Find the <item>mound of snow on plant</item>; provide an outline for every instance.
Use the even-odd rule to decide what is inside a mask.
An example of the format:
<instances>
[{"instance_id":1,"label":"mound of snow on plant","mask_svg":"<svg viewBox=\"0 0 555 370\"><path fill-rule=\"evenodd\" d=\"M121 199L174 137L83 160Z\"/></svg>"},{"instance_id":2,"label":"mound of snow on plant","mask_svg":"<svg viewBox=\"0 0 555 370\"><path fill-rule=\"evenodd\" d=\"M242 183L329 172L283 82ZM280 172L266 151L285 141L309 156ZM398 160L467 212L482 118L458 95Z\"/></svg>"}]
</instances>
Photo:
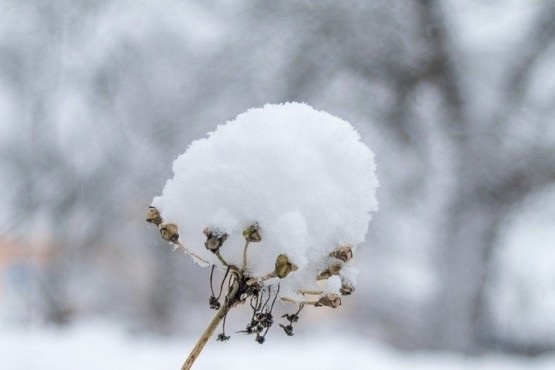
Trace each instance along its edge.
<instances>
[{"instance_id":1,"label":"mound of snow on plant","mask_svg":"<svg viewBox=\"0 0 555 370\"><path fill-rule=\"evenodd\" d=\"M313 288L307 281L315 282L314 276L326 268L326 259L338 246L347 245L353 248L364 240L372 212L377 209L376 191L378 184L373 152L360 140L359 135L349 123L323 111L317 111L303 103L288 103L276 105L268 104L261 108L251 109L219 127L205 138L194 141L173 164L174 177L167 182L161 196L154 198L152 205L158 209L164 221L179 226L179 241L189 250L211 264L222 266L217 257L205 248L206 235L202 232L207 228L228 236L221 249L221 254L228 263L241 266L244 246L243 230L256 223L260 226L261 241L250 246L248 252L248 268L252 276L264 276L273 271L277 256L285 254L298 269L281 281L282 292ZM342 277L353 284L356 273L349 265Z\"/></svg>"}]
</instances>

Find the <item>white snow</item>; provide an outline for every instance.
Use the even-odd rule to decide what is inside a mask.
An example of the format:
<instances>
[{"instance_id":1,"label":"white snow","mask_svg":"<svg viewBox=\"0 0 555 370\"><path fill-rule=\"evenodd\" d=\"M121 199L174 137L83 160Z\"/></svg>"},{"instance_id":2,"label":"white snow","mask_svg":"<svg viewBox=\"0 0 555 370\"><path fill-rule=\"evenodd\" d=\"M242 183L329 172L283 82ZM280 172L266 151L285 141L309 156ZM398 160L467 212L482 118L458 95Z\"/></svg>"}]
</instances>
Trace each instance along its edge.
<instances>
[{"instance_id":1,"label":"white snow","mask_svg":"<svg viewBox=\"0 0 555 370\"><path fill-rule=\"evenodd\" d=\"M324 370L338 369L367 370L546 370L555 368L555 355L530 359L501 355L491 355L474 358L454 354L418 352L409 353L395 350L353 334L341 333L320 332L307 336L298 335L278 339L275 335L262 346L244 336L234 335L233 342L223 343L210 340L194 366L195 370L231 369L304 370L308 368ZM62 330L35 329L19 330L1 328L0 333L0 368L8 370L103 370L122 369L145 370L178 370L194 344L194 338L168 338L134 335L104 321L92 321Z\"/></svg>"},{"instance_id":2,"label":"white snow","mask_svg":"<svg viewBox=\"0 0 555 370\"><path fill-rule=\"evenodd\" d=\"M324 293L332 293L339 294L342 284L341 278L338 276L334 275L327 279L326 283L326 287Z\"/></svg>"},{"instance_id":3,"label":"white snow","mask_svg":"<svg viewBox=\"0 0 555 370\"><path fill-rule=\"evenodd\" d=\"M211 264L222 265L213 253L205 249L206 236L202 233L206 227L229 236L220 251L228 263L238 266L242 265L244 241L242 231L254 223L260 224L262 242L250 244L248 251L248 270L254 276L265 276L273 271L277 256L284 254L299 269L281 280L282 293L303 289L314 289L316 275L327 266L329 254L341 245L350 245L354 247L364 241L372 211L377 210L376 189L378 185L373 152L360 140L359 135L349 123L322 111L317 111L303 103L285 103L249 110L211 132L208 137L194 141L173 164L174 177L168 181L161 196L154 198L152 205L158 209L165 223L177 224L181 241L185 247ZM350 270L349 277L356 275Z\"/></svg>"}]
</instances>

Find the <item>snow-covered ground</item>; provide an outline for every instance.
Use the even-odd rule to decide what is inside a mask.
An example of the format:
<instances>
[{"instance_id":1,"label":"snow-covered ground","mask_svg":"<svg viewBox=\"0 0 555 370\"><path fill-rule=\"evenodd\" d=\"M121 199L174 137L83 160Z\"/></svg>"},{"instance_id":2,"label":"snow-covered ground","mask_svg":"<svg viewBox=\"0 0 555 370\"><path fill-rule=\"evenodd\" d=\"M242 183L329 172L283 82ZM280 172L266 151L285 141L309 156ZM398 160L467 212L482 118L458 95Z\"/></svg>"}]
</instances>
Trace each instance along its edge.
<instances>
[{"instance_id":1,"label":"snow-covered ground","mask_svg":"<svg viewBox=\"0 0 555 370\"><path fill-rule=\"evenodd\" d=\"M510 370L521 369L534 370L555 368L555 355L531 359L501 355L490 355L474 358L470 358L455 354L435 353L402 352L347 333L330 333L320 332L311 336L280 337L275 332L264 345L257 344L251 338L237 334L227 343L210 341L195 365L193 369L280 369L303 369L398 370L402 369L421 370L466 370ZM113 370L179 369L194 342L193 338L176 338L168 339L150 336L133 335L105 322L92 322L61 330L16 329L4 328L0 331L0 370Z\"/></svg>"}]
</instances>

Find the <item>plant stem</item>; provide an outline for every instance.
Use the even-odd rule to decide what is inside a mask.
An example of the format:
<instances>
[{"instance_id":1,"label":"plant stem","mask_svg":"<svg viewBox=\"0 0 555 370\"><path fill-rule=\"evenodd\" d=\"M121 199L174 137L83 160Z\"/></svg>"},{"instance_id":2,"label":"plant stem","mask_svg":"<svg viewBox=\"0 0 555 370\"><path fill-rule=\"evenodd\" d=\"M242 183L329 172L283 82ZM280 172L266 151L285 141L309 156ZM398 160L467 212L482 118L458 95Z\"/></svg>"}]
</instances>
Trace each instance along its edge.
<instances>
[{"instance_id":1,"label":"plant stem","mask_svg":"<svg viewBox=\"0 0 555 370\"><path fill-rule=\"evenodd\" d=\"M173 244L176 244L185 250L186 253L189 254L198 260L207 265L209 265L209 263L205 260L184 246L180 241L177 241Z\"/></svg>"},{"instance_id":2,"label":"plant stem","mask_svg":"<svg viewBox=\"0 0 555 370\"><path fill-rule=\"evenodd\" d=\"M317 301L300 301L292 299L285 297L280 297L281 300L288 303L293 303L307 305L314 305L319 302Z\"/></svg>"},{"instance_id":3,"label":"plant stem","mask_svg":"<svg viewBox=\"0 0 555 370\"><path fill-rule=\"evenodd\" d=\"M231 291L226 298L226 300L222 306L218 311L204 332L198 340L196 344L183 365L181 370L189 370L192 366L202 350L218 326L221 321L227 314L231 308L230 303L234 301L239 289L239 282L235 280L232 287Z\"/></svg>"},{"instance_id":4,"label":"plant stem","mask_svg":"<svg viewBox=\"0 0 555 370\"><path fill-rule=\"evenodd\" d=\"M228 268L235 271L241 271L234 265L228 264L225 260L221 255L219 251L217 249L217 251L213 253L215 254L223 265Z\"/></svg>"},{"instance_id":5,"label":"plant stem","mask_svg":"<svg viewBox=\"0 0 555 370\"><path fill-rule=\"evenodd\" d=\"M249 245L249 241L247 240L244 247L243 256L243 262L242 269L245 270L247 266L247 249Z\"/></svg>"}]
</instances>

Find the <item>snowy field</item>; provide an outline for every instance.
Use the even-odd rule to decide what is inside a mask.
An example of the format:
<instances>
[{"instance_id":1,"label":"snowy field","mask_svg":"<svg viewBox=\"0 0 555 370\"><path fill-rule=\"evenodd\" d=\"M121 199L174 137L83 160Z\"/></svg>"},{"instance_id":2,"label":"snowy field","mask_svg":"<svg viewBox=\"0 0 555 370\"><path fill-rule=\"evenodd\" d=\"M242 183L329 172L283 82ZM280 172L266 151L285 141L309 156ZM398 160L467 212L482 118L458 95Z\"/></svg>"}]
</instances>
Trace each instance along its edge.
<instances>
[{"instance_id":1,"label":"snowy field","mask_svg":"<svg viewBox=\"0 0 555 370\"><path fill-rule=\"evenodd\" d=\"M398 370L404 369L441 370L474 370L555 369L555 355L533 359L496 355L473 358L450 354L412 353L401 352L366 340L361 337L350 337L342 333L319 333L310 337L295 336L290 338L280 338L274 333L263 346L249 338L234 334L228 343L210 341L195 365L195 369L277 369L281 370L290 369L355 369ZM5 370L124 370L179 369L193 343L193 339L177 338L169 339L132 335L112 325L97 322L84 324L63 330L17 330L4 328L0 333L0 369Z\"/></svg>"}]
</instances>

